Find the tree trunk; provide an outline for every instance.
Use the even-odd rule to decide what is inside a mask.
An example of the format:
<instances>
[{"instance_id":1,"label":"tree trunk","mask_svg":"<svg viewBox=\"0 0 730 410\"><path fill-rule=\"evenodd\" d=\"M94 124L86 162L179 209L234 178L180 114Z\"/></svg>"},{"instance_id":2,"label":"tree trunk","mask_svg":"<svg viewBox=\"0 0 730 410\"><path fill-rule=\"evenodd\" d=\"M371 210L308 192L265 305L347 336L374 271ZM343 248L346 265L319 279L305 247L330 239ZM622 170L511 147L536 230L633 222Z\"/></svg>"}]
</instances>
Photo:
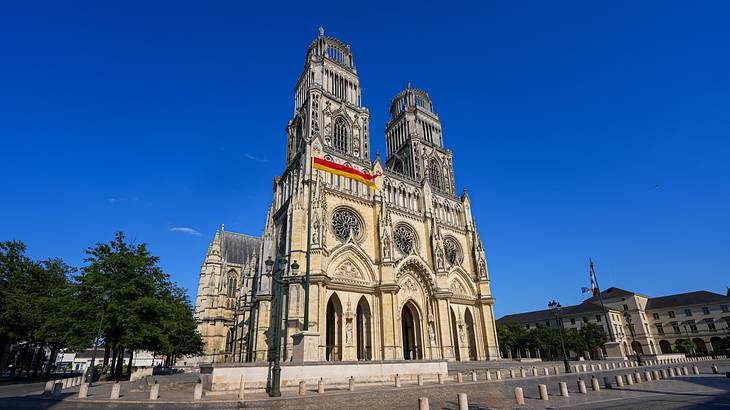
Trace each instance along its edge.
<instances>
[{"instance_id":1,"label":"tree trunk","mask_svg":"<svg viewBox=\"0 0 730 410\"><path fill-rule=\"evenodd\" d=\"M113 378L114 376L116 367L116 363L118 355L118 350L116 346L112 349L111 364L111 365L109 369L109 373Z\"/></svg>"},{"instance_id":2,"label":"tree trunk","mask_svg":"<svg viewBox=\"0 0 730 410\"><path fill-rule=\"evenodd\" d=\"M115 378L117 378L121 377L122 373L123 366L124 352L124 347L120 346L118 350L118 357L114 374L115 374Z\"/></svg>"},{"instance_id":3,"label":"tree trunk","mask_svg":"<svg viewBox=\"0 0 730 410\"><path fill-rule=\"evenodd\" d=\"M132 366L134 354L134 350L131 350L130 348L130 354L128 363L127 374L131 375L132 370Z\"/></svg>"},{"instance_id":4,"label":"tree trunk","mask_svg":"<svg viewBox=\"0 0 730 410\"><path fill-rule=\"evenodd\" d=\"M34 379L37 377L39 369L44 361L45 357L45 346L46 345L42 344L37 348L37 350L35 354L32 377Z\"/></svg>"},{"instance_id":5,"label":"tree trunk","mask_svg":"<svg viewBox=\"0 0 730 410\"><path fill-rule=\"evenodd\" d=\"M107 368L108 364L109 365L110 352L110 348L105 342L105 346L104 348L105 350L104 355L103 364L102 368Z\"/></svg>"},{"instance_id":6,"label":"tree trunk","mask_svg":"<svg viewBox=\"0 0 730 410\"><path fill-rule=\"evenodd\" d=\"M49 378L51 371L57 355L58 349L57 345L52 345L51 348L48 361L44 370L44 374L46 378Z\"/></svg>"}]
</instances>

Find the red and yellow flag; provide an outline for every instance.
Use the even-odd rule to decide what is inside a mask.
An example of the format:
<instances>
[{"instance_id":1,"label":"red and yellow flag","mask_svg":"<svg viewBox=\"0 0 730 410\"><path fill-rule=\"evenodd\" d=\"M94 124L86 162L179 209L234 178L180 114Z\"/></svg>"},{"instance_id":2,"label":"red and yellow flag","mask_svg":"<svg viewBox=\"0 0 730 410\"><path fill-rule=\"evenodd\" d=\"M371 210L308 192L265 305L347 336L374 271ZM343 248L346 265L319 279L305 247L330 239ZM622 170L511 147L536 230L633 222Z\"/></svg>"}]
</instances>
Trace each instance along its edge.
<instances>
[{"instance_id":1,"label":"red and yellow flag","mask_svg":"<svg viewBox=\"0 0 730 410\"><path fill-rule=\"evenodd\" d=\"M373 189L378 189L373 180L381 174L372 175L361 172L354 168L334 163L335 162L328 161L321 158L314 157L313 162L313 167L316 169L321 170L346 177L362 183Z\"/></svg>"}]
</instances>

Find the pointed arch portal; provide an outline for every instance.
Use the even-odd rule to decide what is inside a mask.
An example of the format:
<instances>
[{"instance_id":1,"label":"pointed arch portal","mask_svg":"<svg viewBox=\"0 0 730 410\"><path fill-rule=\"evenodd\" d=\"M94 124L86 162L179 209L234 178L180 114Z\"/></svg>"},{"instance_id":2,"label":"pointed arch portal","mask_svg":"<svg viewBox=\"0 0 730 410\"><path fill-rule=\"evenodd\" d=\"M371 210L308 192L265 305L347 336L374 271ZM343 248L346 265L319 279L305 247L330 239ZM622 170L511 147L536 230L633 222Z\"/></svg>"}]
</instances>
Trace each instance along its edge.
<instances>
[{"instance_id":1,"label":"pointed arch portal","mask_svg":"<svg viewBox=\"0 0 730 410\"><path fill-rule=\"evenodd\" d=\"M417 309L412 301L408 301L402 309L401 318L403 345L403 351L404 359L409 360L422 359L422 346L420 334L420 316Z\"/></svg>"},{"instance_id":2,"label":"pointed arch portal","mask_svg":"<svg viewBox=\"0 0 730 410\"><path fill-rule=\"evenodd\" d=\"M333 294L328 301L326 313L326 361L337 361L341 360L342 346L342 306L336 294Z\"/></svg>"},{"instance_id":3,"label":"pointed arch portal","mask_svg":"<svg viewBox=\"0 0 730 410\"><path fill-rule=\"evenodd\" d=\"M357 360L372 360L372 337L371 333L372 323L372 318L370 309L367 301L365 297L361 297L358 303L356 313L356 330L357 336L356 340L357 356Z\"/></svg>"}]
</instances>

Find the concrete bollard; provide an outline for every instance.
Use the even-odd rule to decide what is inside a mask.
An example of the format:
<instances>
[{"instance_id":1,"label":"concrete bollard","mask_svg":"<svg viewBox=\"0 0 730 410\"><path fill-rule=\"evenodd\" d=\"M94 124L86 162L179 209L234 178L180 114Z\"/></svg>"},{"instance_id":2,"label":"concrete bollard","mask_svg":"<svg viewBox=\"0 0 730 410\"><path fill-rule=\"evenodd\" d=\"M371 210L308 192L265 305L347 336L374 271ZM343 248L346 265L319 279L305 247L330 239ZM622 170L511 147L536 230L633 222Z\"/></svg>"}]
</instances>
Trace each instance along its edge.
<instances>
[{"instance_id":1,"label":"concrete bollard","mask_svg":"<svg viewBox=\"0 0 730 410\"><path fill-rule=\"evenodd\" d=\"M612 384L610 378L606 376L605 378L604 376L604 385L606 389L612 389Z\"/></svg>"},{"instance_id":2,"label":"concrete bollard","mask_svg":"<svg viewBox=\"0 0 730 410\"><path fill-rule=\"evenodd\" d=\"M456 377L456 382L458 383L462 383L463 381L463 374L461 372L457 372Z\"/></svg>"},{"instance_id":3,"label":"concrete bollard","mask_svg":"<svg viewBox=\"0 0 730 410\"><path fill-rule=\"evenodd\" d=\"M590 367L591 372L595 371L596 369L596 368L595 364L591 364Z\"/></svg>"},{"instance_id":4,"label":"concrete bollard","mask_svg":"<svg viewBox=\"0 0 730 410\"><path fill-rule=\"evenodd\" d=\"M201 400L203 395L203 389L202 380L199 378L195 386L194 391L194 395L193 399L194 401Z\"/></svg>"},{"instance_id":5,"label":"concrete bollard","mask_svg":"<svg viewBox=\"0 0 730 410\"><path fill-rule=\"evenodd\" d=\"M577 383L579 391L582 394L587 394L586 384L585 383L583 379L578 379Z\"/></svg>"},{"instance_id":6,"label":"concrete bollard","mask_svg":"<svg viewBox=\"0 0 730 410\"><path fill-rule=\"evenodd\" d=\"M600 362L597 366L598 370L603 370L603 366Z\"/></svg>"},{"instance_id":7,"label":"concrete bollard","mask_svg":"<svg viewBox=\"0 0 730 410\"><path fill-rule=\"evenodd\" d=\"M83 383L80 388L79 391L78 398L81 399L86 398L88 395L88 390L89 386L88 383Z\"/></svg>"},{"instance_id":8,"label":"concrete bollard","mask_svg":"<svg viewBox=\"0 0 730 410\"><path fill-rule=\"evenodd\" d=\"M670 367L668 369L668 374L670 378L673 378L677 376L677 374L675 372L674 368Z\"/></svg>"},{"instance_id":9,"label":"concrete bollard","mask_svg":"<svg viewBox=\"0 0 730 410\"><path fill-rule=\"evenodd\" d=\"M396 374L395 377L395 386L396 388L400 388L401 387L401 383L399 374Z\"/></svg>"},{"instance_id":10,"label":"concrete bollard","mask_svg":"<svg viewBox=\"0 0 730 410\"><path fill-rule=\"evenodd\" d=\"M55 384L54 380L50 380L46 382L44 389L44 395L51 395L53 391L54 385Z\"/></svg>"},{"instance_id":11,"label":"concrete bollard","mask_svg":"<svg viewBox=\"0 0 730 410\"><path fill-rule=\"evenodd\" d=\"M641 376L639 372L637 370L634 374L634 377L636 384L641 384L642 382Z\"/></svg>"},{"instance_id":12,"label":"concrete bollard","mask_svg":"<svg viewBox=\"0 0 730 410\"><path fill-rule=\"evenodd\" d=\"M487 381L491 381L492 380L491 375L491 373L489 369L488 368L485 372L485 378Z\"/></svg>"},{"instance_id":13,"label":"concrete bollard","mask_svg":"<svg viewBox=\"0 0 730 410\"><path fill-rule=\"evenodd\" d=\"M623 377L620 375L615 375L614 379L615 379L616 386L617 388L621 388L624 386Z\"/></svg>"},{"instance_id":14,"label":"concrete bollard","mask_svg":"<svg viewBox=\"0 0 730 410\"><path fill-rule=\"evenodd\" d=\"M582 370L583 372L587 372L589 370L587 370L588 368L586 364L583 364L582 366Z\"/></svg>"},{"instance_id":15,"label":"concrete bollard","mask_svg":"<svg viewBox=\"0 0 730 410\"><path fill-rule=\"evenodd\" d=\"M592 390L595 392L599 392L600 390L600 385L597 378L596 379L594 375L591 380Z\"/></svg>"},{"instance_id":16,"label":"concrete bollard","mask_svg":"<svg viewBox=\"0 0 730 410\"><path fill-rule=\"evenodd\" d=\"M419 386L423 386L423 376L419 374L417 377L417 385Z\"/></svg>"},{"instance_id":17,"label":"concrete bollard","mask_svg":"<svg viewBox=\"0 0 730 410\"><path fill-rule=\"evenodd\" d=\"M422 397L418 399L419 406L419 410L429 410L429 399L426 397Z\"/></svg>"},{"instance_id":18,"label":"concrete bollard","mask_svg":"<svg viewBox=\"0 0 730 410\"><path fill-rule=\"evenodd\" d=\"M514 379L515 377L514 369L509 369L509 378Z\"/></svg>"},{"instance_id":19,"label":"concrete bollard","mask_svg":"<svg viewBox=\"0 0 730 410\"><path fill-rule=\"evenodd\" d=\"M112 388L110 396L110 399L114 400L119 399L120 394L120 390L121 386L117 380L113 385Z\"/></svg>"},{"instance_id":20,"label":"concrete bollard","mask_svg":"<svg viewBox=\"0 0 730 410\"><path fill-rule=\"evenodd\" d=\"M538 371L537 367L533 367L532 369L532 373L533 377L537 377L538 375Z\"/></svg>"},{"instance_id":21,"label":"concrete bollard","mask_svg":"<svg viewBox=\"0 0 730 410\"><path fill-rule=\"evenodd\" d=\"M355 387L354 383L354 379L352 375L348 380L348 390L350 391L354 391ZM422 385L421 377L420 375L418 376L419 380L419 385Z\"/></svg>"},{"instance_id":22,"label":"concrete bollard","mask_svg":"<svg viewBox=\"0 0 730 410\"><path fill-rule=\"evenodd\" d=\"M559 384L560 392L562 397L569 397L568 389L567 387L567 383L565 382L560 382Z\"/></svg>"},{"instance_id":23,"label":"concrete bollard","mask_svg":"<svg viewBox=\"0 0 730 410\"><path fill-rule=\"evenodd\" d=\"M442 373L438 373L437 375L438 379L438 384L444 384L444 375Z\"/></svg>"},{"instance_id":24,"label":"concrete bollard","mask_svg":"<svg viewBox=\"0 0 730 410\"><path fill-rule=\"evenodd\" d=\"M558 366L554 366L553 370L555 375L556 375L556 376L560 374L560 368Z\"/></svg>"},{"instance_id":25,"label":"concrete bollard","mask_svg":"<svg viewBox=\"0 0 730 410\"><path fill-rule=\"evenodd\" d=\"M298 385L298 395L302 396L306 394L306 385L305 381L300 381Z\"/></svg>"},{"instance_id":26,"label":"concrete bollard","mask_svg":"<svg viewBox=\"0 0 730 410\"><path fill-rule=\"evenodd\" d=\"M523 390L521 387L515 387L514 389L516 404L519 405L523 405L525 404Z\"/></svg>"},{"instance_id":27,"label":"concrete bollard","mask_svg":"<svg viewBox=\"0 0 730 410\"><path fill-rule=\"evenodd\" d=\"M634 383L633 375L629 373L629 374L626 375L626 384L629 385L633 385Z\"/></svg>"},{"instance_id":28,"label":"concrete bollard","mask_svg":"<svg viewBox=\"0 0 730 410\"><path fill-rule=\"evenodd\" d=\"M540 400L544 400L545 401L549 400L548 392L547 390L547 386L544 384L539 384L538 387Z\"/></svg>"},{"instance_id":29,"label":"concrete bollard","mask_svg":"<svg viewBox=\"0 0 730 410\"><path fill-rule=\"evenodd\" d=\"M478 381L477 376L477 375L476 371L472 371L471 374L472 378L472 382L476 382Z\"/></svg>"},{"instance_id":30,"label":"concrete bollard","mask_svg":"<svg viewBox=\"0 0 730 410\"><path fill-rule=\"evenodd\" d=\"M545 366L543 370L544 376L549 376L549 369L546 367Z\"/></svg>"},{"instance_id":31,"label":"concrete bollard","mask_svg":"<svg viewBox=\"0 0 730 410\"><path fill-rule=\"evenodd\" d=\"M647 382L651 382L652 380L652 374L651 372L647 370L644 374L645 375L645 379Z\"/></svg>"},{"instance_id":32,"label":"concrete bollard","mask_svg":"<svg viewBox=\"0 0 730 410\"><path fill-rule=\"evenodd\" d=\"M322 378L320 378L320 379L318 382L318 393L321 394L325 392L325 386ZM396 387L400 387L400 381L397 375L396 376Z\"/></svg>"},{"instance_id":33,"label":"concrete bollard","mask_svg":"<svg viewBox=\"0 0 730 410\"><path fill-rule=\"evenodd\" d=\"M496 379L498 380L502 380L502 370L500 369L499 368L496 372Z\"/></svg>"},{"instance_id":34,"label":"concrete bollard","mask_svg":"<svg viewBox=\"0 0 730 410\"><path fill-rule=\"evenodd\" d=\"M575 373L579 372L578 366L576 365L572 365L571 368L573 373Z\"/></svg>"},{"instance_id":35,"label":"concrete bollard","mask_svg":"<svg viewBox=\"0 0 730 410\"><path fill-rule=\"evenodd\" d=\"M660 371L661 377L662 379L666 379L668 377L667 373L665 369L661 369Z\"/></svg>"},{"instance_id":36,"label":"concrete bollard","mask_svg":"<svg viewBox=\"0 0 730 410\"><path fill-rule=\"evenodd\" d=\"M712 368L712 373L715 374L719 374L719 371L717 366L716 365L712 365L711 370Z\"/></svg>"},{"instance_id":37,"label":"concrete bollard","mask_svg":"<svg viewBox=\"0 0 730 410\"><path fill-rule=\"evenodd\" d=\"M156 379L155 382L151 387L149 398L151 400L157 400L159 397L159 385Z\"/></svg>"},{"instance_id":38,"label":"concrete bollard","mask_svg":"<svg viewBox=\"0 0 730 410\"><path fill-rule=\"evenodd\" d=\"M61 380L62 384L62 389L65 389L69 387L69 378L65 378Z\"/></svg>"},{"instance_id":39,"label":"concrete bollard","mask_svg":"<svg viewBox=\"0 0 730 410\"><path fill-rule=\"evenodd\" d=\"M465 393L458 393L457 397L459 410L468 410L468 405L467 394Z\"/></svg>"},{"instance_id":40,"label":"concrete bollard","mask_svg":"<svg viewBox=\"0 0 730 410\"><path fill-rule=\"evenodd\" d=\"M245 396L245 381L244 376L241 376L239 381L239 385L238 400L244 400Z\"/></svg>"},{"instance_id":41,"label":"concrete bollard","mask_svg":"<svg viewBox=\"0 0 730 410\"><path fill-rule=\"evenodd\" d=\"M54 386L52 392L52 396L56 398L60 398L61 396L62 391L63 387L63 383L60 381L56 381L54 384Z\"/></svg>"},{"instance_id":42,"label":"concrete bollard","mask_svg":"<svg viewBox=\"0 0 730 410\"><path fill-rule=\"evenodd\" d=\"M524 368L520 368L520 377L522 378L526 377L526 372Z\"/></svg>"},{"instance_id":43,"label":"concrete bollard","mask_svg":"<svg viewBox=\"0 0 730 410\"><path fill-rule=\"evenodd\" d=\"M699 369L695 364L694 366L693 364L692 369L694 375L699 375L700 373Z\"/></svg>"},{"instance_id":44,"label":"concrete bollard","mask_svg":"<svg viewBox=\"0 0 730 410\"><path fill-rule=\"evenodd\" d=\"M690 375L689 374L687 366L683 366L682 369L682 375L686 376Z\"/></svg>"}]
</instances>

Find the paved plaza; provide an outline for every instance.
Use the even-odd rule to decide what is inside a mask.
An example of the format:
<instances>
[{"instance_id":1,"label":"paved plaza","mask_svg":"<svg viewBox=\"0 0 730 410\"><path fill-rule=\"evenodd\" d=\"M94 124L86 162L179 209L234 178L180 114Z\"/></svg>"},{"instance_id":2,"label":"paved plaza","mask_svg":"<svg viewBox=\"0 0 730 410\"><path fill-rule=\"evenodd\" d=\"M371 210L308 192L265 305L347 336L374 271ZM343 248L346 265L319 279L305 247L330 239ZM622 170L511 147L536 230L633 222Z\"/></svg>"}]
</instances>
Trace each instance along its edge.
<instances>
[{"instance_id":1,"label":"paved plaza","mask_svg":"<svg viewBox=\"0 0 730 410\"><path fill-rule=\"evenodd\" d=\"M399 389L392 385L377 384L359 385L351 393L345 386L327 389L324 393L316 393L316 386L310 386L305 396L299 396L297 389L285 388L280 399L272 399L262 392L248 393L243 401L239 401L235 394L209 395L198 401L193 401L193 392L197 379L195 374L157 377L160 387L160 395L156 401L149 400L149 386L145 383L122 383L120 399L109 400L113 383L100 383L91 388L86 399L78 399L78 386L64 390L60 399L42 396L44 383L6 385L0 387L0 409L87 409L104 408L127 409L143 408L166 409L189 408L221 409L244 408L309 409L416 409L420 397L427 397L431 409L458 409L457 393L466 393L470 409L497 408L600 408L623 409L636 408L640 402L643 409L694 408L730 408L730 378L725 377L725 372L730 372L730 360L723 360L633 368L624 368L574 374L518 377L509 379L487 381L481 371L478 382L471 382L471 372L463 372L463 383L457 383L455 373L446 378L441 386L434 380L419 386L414 382L404 382ZM674 368L687 366L691 374L646 383L644 375L645 370ZM642 383L607 389L604 383L604 376L614 383L616 375L632 374L638 370L642 377ZM515 387L524 388L525 406L516 405L514 391ZM539 384L547 385L548 401L539 400ZM591 379L594 375L599 380L601 390L595 393L591 388ZM567 383L569 397L561 397L559 389L559 382ZM581 395L577 382L579 377L587 383L587 393ZM496 363L469 363L474 368L494 367ZM692 365L697 365L701 375L692 375ZM712 364L717 366L719 374L712 374ZM501 368L506 369L510 365L501 363Z\"/></svg>"}]
</instances>

